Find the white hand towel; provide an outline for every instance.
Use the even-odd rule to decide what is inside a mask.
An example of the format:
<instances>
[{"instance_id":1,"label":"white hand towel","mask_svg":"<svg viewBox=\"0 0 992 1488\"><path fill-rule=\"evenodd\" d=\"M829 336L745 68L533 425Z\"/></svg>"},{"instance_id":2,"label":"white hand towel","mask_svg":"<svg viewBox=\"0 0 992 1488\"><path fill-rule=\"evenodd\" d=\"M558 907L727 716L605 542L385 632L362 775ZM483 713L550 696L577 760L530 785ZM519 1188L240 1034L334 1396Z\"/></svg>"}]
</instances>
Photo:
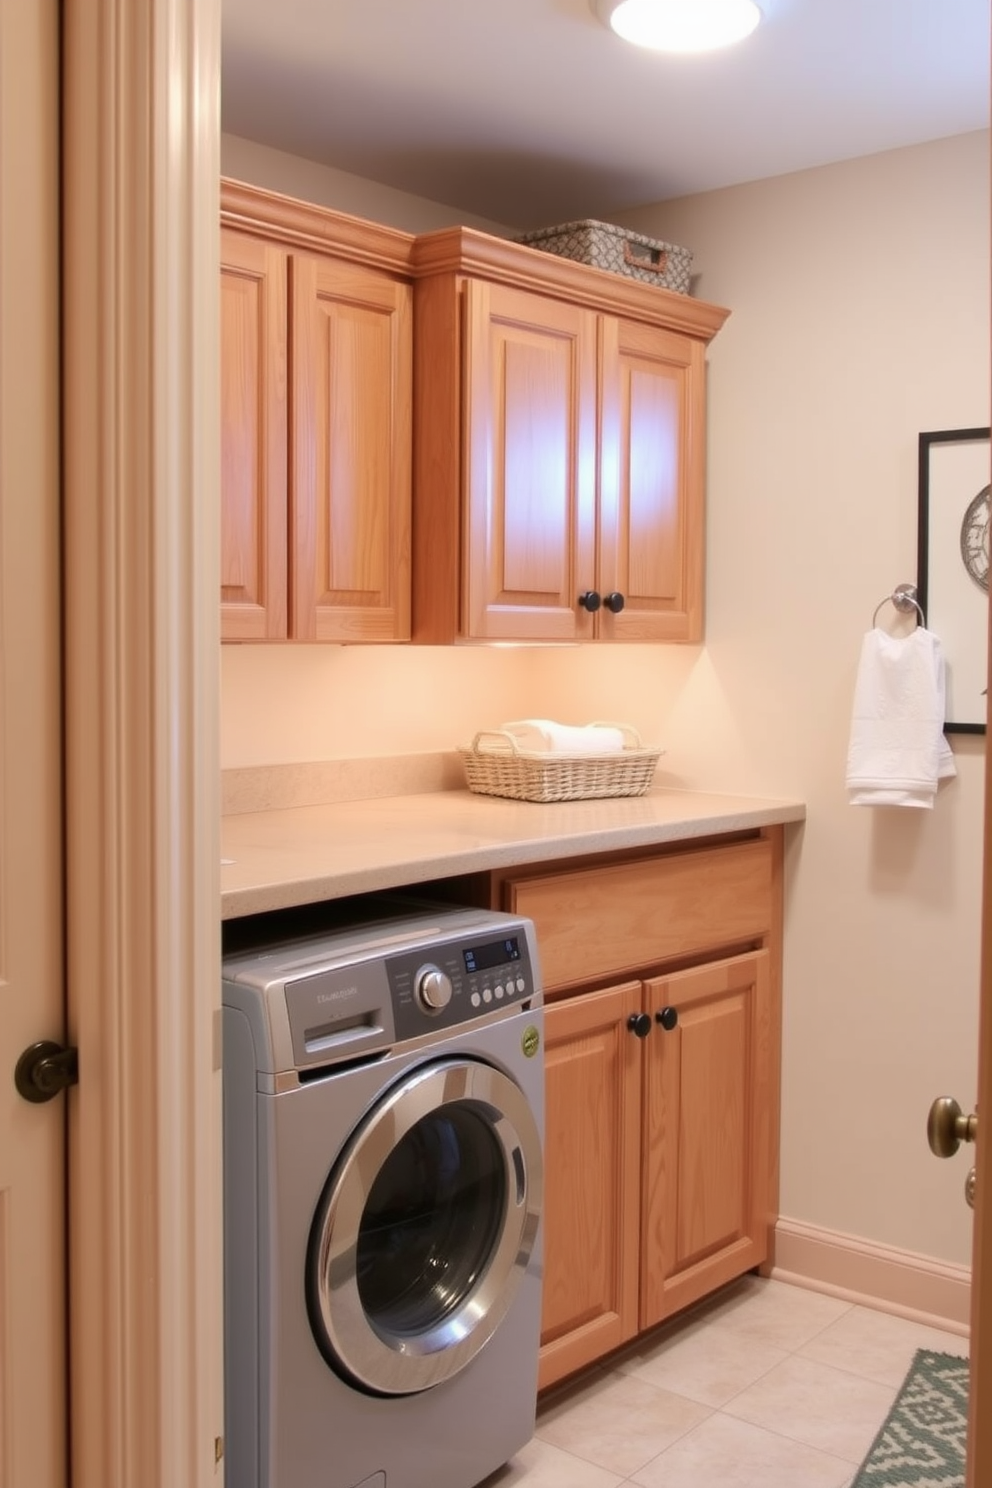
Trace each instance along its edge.
<instances>
[{"instance_id":1,"label":"white hand towel","mask_svg":"<svg viewBox=\"0 0 992 1488\"><path fill-rule=\"evenodd\" d=\"M956 775L956 764L943 732L945 707L944 659L938 637L920 625L906 637L895 637L876 627L864 636L859 663L847 760L846 781L851 805L890 805L932 809L939 779Z\"/></svg>"},{"instance_id":2,"label":"white hand towel","mask_svg":"<svg viewBox=\"0 0 992 1488\"><path fill-rule=\"evenodd\" d=\"M585 754L621 752L624 747L624 734L620 728L597 725L569 726L542 719L528 719L503 723L500 728L515 738L519 747L528 751L544 751L560 753Z\"/></svg>"}]
</instances>

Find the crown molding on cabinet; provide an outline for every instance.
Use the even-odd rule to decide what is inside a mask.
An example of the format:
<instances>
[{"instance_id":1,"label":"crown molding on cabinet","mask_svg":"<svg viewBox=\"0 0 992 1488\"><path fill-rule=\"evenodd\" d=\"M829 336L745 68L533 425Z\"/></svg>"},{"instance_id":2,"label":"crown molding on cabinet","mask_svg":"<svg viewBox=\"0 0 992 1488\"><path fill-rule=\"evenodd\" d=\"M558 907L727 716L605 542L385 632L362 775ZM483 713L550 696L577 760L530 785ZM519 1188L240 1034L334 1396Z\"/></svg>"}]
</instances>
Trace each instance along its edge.
<instances>
[{"instance_id":1,"label":"crown molding on cabinet","mask_svg":"<svg viewBox=\"0 0 992 1488\"><path fill-rule=\"evenodd\" d=\"M287 245L317 251L390 272L410 277L413 235L243 183L221 179L221 226L240 230Z\"/></svg>"},{"instance_id":2,"label":"crown molding on cabinet","mask_svg":"<svg viewBox=\"0 0 992 1488\"><path fill-rule=\"evenodd\" d=\"M450 273L464 273L478 279L491 279L613 315L626 315L646 323L655 323L709 342L730 314L727 309L687 296L465 227L456 227L418 236L413 243L412 270L417 280Z\"/></svg>"},{"instance_id":3,"label":"crown molding on cabinet","mask_svg":"<svg viewBox=\"0 0 992 1488\"><path fill-rule=\"evenodd\" d=\"M624 315L708 341L717 333L730 312L722 307L570 260L467 227L455 227L417 236L240 182L221 179L221 224L281 243L330 254L418 280L453 272L491 279L597 310Z\"/></svg>"}]
</instances>

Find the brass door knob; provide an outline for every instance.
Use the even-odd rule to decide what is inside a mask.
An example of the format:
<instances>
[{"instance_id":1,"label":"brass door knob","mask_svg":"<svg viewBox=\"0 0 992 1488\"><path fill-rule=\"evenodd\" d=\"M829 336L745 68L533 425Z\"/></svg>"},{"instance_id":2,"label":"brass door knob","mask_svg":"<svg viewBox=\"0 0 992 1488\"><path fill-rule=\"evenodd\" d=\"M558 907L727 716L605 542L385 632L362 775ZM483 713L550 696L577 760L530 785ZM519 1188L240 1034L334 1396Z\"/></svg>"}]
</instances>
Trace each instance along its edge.
<instances>
[{"instance_id":1,"label":"brass door knob","mask_svg":"<svg viewBox=\"0 0 992 1488\"><path fill-rule=\"evenodd\" d=\"M978 1119L976 1112L965 1117L958 1102L950 1097L940 1097L933 1102L928 1118L927 1131L929 1145L934 1155L945 1159L956 1153L962 1141L972 1142L976 1139Z\"/></svg>"}]
</instances>

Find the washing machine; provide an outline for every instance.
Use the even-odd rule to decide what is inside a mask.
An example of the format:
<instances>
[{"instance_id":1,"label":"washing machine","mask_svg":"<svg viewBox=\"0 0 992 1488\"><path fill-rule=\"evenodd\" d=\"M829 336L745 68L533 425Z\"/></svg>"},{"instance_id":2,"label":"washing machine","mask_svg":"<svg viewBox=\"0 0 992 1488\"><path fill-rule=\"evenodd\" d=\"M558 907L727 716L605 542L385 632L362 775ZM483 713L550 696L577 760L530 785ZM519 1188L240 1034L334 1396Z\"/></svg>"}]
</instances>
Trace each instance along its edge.
<instances>
[{"instance_id":1,"label":"washing machine","mask_svg":"<svg viewBox=\"0 0 992 1488\"><path fill-rule=\"evenodd\" d=\"M227 953L223 962L225 1458L227 1488L470 1488L507 1461L532 1436L535 1418L540 1311L543 1102L542 995L533 926L527 919L488 911L418 908Z\"/></svg>"}]
</instances>

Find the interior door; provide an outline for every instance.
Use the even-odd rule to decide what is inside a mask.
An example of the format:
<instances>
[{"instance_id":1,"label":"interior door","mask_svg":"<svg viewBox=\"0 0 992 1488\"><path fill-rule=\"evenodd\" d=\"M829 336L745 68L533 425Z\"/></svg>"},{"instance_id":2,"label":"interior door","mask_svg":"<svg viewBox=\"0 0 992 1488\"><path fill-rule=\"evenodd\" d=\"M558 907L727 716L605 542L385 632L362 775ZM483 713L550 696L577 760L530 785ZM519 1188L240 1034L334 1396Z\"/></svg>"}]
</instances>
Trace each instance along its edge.
<instances>
[{"instance_id":1,"label":"interior door","mask_svg":"<svg viewBox=\"0 0 992 1488\"><path fill-rule=\"evenodd\" d=\"M58 0L0 0L0 1055L0 1482L7 1488L61 1488L66 1474L64 1162L65 1096L34 1105L18 1096L12 1075L21 1049L40 1039L60 1039L63 1030L62 957L59 529Z\"/></svg>"},{"instance_id":2,"label":"interior door","mask_svg":"<svg viewBox=\"0 0 992 1488\"><path fill-rule=\"evenodd\" d=\"M985 787L984 867L978 1097L979 1139L976 1145L976 1182L973 1251L971 1333L970 1346L971 1370L967 1488L981 1488L992 1481L992 1268L988 1263L987 1247L992 1241L992 1148L980 1126L992 1113L992 769L987 748ZM990 664L992 660L992 613L990 609Z\"/></svg>"}]
</instances>

